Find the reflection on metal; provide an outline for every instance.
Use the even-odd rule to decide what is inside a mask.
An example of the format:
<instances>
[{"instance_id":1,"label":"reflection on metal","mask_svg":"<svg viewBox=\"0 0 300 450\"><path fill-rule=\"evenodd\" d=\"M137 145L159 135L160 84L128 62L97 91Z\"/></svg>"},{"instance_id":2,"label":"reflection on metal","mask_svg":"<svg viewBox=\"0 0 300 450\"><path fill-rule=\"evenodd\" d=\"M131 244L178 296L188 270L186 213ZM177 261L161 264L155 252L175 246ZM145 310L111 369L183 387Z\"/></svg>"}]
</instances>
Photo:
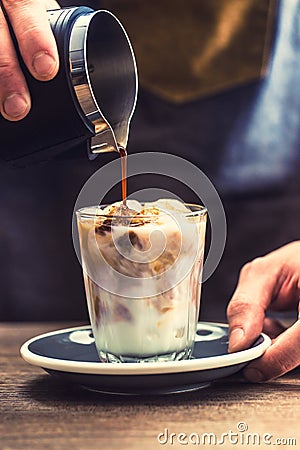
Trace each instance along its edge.
<instances>
[{"instance_id":1,"label":"reflection on metal","mask_svg":"<svg viewBox=\"0 0 300 450\"><path fill-rule=\"evenodd\" d=\"M89 128L94 135L90 140L90 146L92 153L100 153L110 151L118 151L119 146L126 147L128 138L129 124L135 107L137 94L137 74L135 60L131 46L125 31L119 21L109 11L96 11L79 17L71 32L69 50L71 80L78 103L85 116Z\"/></svg>"}]
</instances>

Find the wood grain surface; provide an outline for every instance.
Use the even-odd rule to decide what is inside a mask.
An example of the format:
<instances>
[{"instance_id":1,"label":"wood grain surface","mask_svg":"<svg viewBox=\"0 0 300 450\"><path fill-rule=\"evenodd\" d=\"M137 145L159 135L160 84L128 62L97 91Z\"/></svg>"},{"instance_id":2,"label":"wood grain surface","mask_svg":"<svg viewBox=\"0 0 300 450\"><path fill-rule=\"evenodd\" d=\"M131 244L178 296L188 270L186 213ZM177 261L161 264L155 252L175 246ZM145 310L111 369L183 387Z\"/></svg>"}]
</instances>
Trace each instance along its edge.
<instances>
[{"instance_id":1,"label":"wood grain surface","mask_svg":"<svg viewBox=\"0 0 300 450\"><path fill-rule=\"evenodd\" d=\"M295 449L300 447L300 368L277 380L263 384L246 384L239 375L218 381L207 388L189 393L164 396L125 397L100 394L82 390L52 377L39 368L31 366L22 360L19 354L19 347L29 338L45 332L79 324L48 323L44 324L22 323L0 325L1 350L0 361L0 450L19 449L45 450L76 449L88 450L131 449L148 450L164 448L181 449L186 448L255 449L276 448Z\"/></svg>"}]
</instances>

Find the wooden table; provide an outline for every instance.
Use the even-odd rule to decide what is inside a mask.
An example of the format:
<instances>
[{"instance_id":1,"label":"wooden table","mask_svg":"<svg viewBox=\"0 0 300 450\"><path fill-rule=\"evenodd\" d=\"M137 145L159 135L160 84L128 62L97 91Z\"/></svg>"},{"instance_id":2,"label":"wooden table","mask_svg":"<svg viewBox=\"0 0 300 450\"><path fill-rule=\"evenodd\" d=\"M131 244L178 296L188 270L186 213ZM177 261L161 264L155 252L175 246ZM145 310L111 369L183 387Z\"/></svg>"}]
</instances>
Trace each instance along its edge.
<instances>
[{"instance_id":1,"label":"wooden table","mask_svg":"<svg viewBox=\"0 0 300 450\"><path fill-rule=\"evenodd\" d=\"M266 384L252 385L243 382L239 375L216 382L211 387L190 393L151 397L127 397L103 395L82 390L65 384L46 373L40 368L31 366L22 360L18 353L22 343L31 337L45 332L70 326L70 324L23 324L1 324L0 329L1 344L0 419L0 450L17 449L36 449L41 450L80 449L84 450L129 449L149 450L164 448L220 448L229 449L300 448L300 368L280 379ZM224 443L222 443L222 433L226 433L230 436L223 436ZM214 438L217 443L213 445Z\"/></svg>"}]
</instances>

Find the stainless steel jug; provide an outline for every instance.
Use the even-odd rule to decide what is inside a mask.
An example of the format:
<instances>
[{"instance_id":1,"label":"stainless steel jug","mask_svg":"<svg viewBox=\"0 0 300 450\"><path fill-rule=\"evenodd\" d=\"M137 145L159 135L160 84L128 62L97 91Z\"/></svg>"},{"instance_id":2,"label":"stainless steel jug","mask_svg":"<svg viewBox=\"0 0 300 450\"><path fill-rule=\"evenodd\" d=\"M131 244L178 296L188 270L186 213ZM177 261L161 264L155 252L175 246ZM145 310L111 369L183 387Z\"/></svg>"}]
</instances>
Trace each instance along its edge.
<instances>
[{"instance_id":1,"label":"stainless steel jug","mask_svg":"<svg viewBox=\"0 0 300 450\"><path fill-rule=\"evenodd\" d=\"M128 37L122 25L113 14L105 10L96 11L86 7L72 7L49 11L48 16L58 47L60 58L60 71L53 80L46 82L37 81L31 75L20 58L20 62L28 84L32 100L32 109L25 118L17 122L9 122L0 116L0 158L20 165L51 158L55 154L74 147L81 143L86 148L91 159L101 152L118 151L119 146L126 147L130 122L135 106L137 94L137 71L133 51Z\"/></svg>"}]
</instances>

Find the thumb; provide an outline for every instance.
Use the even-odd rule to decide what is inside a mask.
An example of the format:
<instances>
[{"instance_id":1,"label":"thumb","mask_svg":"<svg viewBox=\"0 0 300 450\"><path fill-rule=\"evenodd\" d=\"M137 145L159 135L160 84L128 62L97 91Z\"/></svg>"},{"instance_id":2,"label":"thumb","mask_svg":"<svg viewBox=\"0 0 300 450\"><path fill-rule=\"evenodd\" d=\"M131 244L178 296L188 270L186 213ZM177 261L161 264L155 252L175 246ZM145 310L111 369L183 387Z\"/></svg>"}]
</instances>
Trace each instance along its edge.
<instances>
[{"instance_id":1,"label":"thumb","mask_svg":"<svg viewBox=\"0 0 300 450\"><path fill-rule=\"evenodd\" d=\"M229 324L229 352L239 351L250 347L262 331L265 316L265 312L273 297L274 285L276 285L276 273L270 276L265 266L265 258L257 258L243 267L241 271L237 287L227 309L227 316Z\"/></svg>"},{"instance_id":2,"label":"thumb","mask_svg":"<svg viewBox=\"0 0 300 450\"><path fill-rule=\"evenodd\" d=\"M241 299L238 295L233 302L229 306L227 314L229 325L229 342L228 351L233 352L240 351L250 347L260 334L262 332L265 314L264 308L257 304L254 304L245 300L241 301Z\"/></svg>"}]
</instances>

